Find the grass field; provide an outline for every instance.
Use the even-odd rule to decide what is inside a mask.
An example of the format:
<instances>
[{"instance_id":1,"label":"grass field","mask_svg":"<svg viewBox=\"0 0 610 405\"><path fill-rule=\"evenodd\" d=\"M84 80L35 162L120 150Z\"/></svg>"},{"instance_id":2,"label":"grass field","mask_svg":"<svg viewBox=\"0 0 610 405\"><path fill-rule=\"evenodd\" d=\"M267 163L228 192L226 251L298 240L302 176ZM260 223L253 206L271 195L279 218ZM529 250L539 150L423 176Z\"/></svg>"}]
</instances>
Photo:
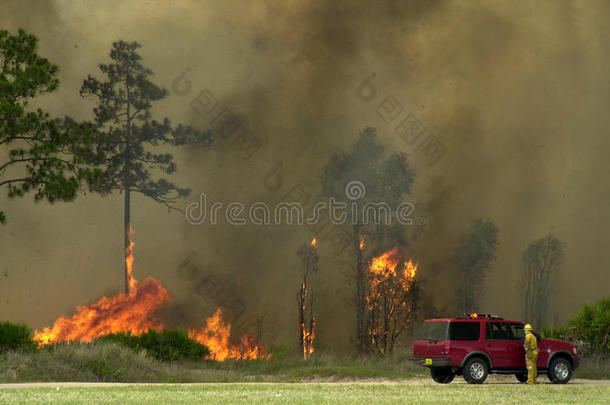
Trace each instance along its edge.
<instances>
[{"instance_id":1,"label":"grass field","mask_svg":"<svg viewBox=\"0 0 610 405\"><path fill-rule=\"evenodd\" d=\"M38 403L77 404L85 403L106 404L114 403L129 404L252 404L368 404L412 403L421 404L457 403L480 404L546 403L561 404L608 404L610 393L610 385L583 385L575 384L561 385L541 384L534 386L515 384L506 385L489 383L477 386L461 384L440 385L419 380L407 380L403 382L339 383L242 383L191 385L159 385L92 387L66 387L6 388L0 389L0 404L29 404Z\"/></svg>"},{"instance_id":2,"label":"grass field","mask_svg":"<svg viewBox=\"0 0 610 405\"><path fill-rule=\"evenodd\" d=\"M361 358L319 353L311 360L306 362L296 356L276 351L270 360L212 362L214 361L184 361L167 363L159 361L142 352L137 352L114 343L97 342L89 344L68 344L31 352L18 352L0 353L0 383L73 381L94 382L202 383L235 382L300 382L350 380L401 380L424 377L429 378L429 371L412 363L410 351L396 352L389 356L365 360ZM575 378L610 379L610 365L608 361L586 359L575 373Z\"/></svg>"}]
</instances>

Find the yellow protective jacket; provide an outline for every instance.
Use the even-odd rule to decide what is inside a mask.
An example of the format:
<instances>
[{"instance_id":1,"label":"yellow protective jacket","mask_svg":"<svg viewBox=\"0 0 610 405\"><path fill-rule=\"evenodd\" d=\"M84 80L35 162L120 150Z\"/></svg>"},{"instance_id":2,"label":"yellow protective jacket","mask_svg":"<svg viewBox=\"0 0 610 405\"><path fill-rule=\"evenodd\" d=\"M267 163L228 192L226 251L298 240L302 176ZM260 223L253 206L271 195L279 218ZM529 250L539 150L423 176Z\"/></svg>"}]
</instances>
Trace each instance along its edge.
<instances>
[{"instance_id":1,"label":"yellow protective jacket","mask_svg":"<svg viewBox=\"0 0 610 405\"><path fill-rule=\"evenodd\" d=\"M526 354L529 358L530 355L537 356L539 352L537 339L533 333L527 333L525 337L525 342L524 346L526 353Z\"/></svg>"}]
</instances>

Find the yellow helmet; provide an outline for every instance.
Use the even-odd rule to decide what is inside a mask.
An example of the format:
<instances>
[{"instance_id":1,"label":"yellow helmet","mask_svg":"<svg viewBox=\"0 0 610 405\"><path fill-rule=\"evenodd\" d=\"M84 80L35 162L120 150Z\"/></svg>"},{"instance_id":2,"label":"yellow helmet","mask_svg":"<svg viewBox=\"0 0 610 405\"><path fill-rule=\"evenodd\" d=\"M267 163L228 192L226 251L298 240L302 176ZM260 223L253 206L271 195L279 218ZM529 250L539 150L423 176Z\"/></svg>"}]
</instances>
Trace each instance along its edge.
<instances>
[{"instance_id":1,"label":"yellow helmet","mask_svg":"<svg viewBox=\"0 0 610 405\"><path fill-rule=\"evenodd\" d=\"M531 324L527 324L524 326L524 330L527 331L532 331L533 329Z\"/></svg>"}]
</instances>

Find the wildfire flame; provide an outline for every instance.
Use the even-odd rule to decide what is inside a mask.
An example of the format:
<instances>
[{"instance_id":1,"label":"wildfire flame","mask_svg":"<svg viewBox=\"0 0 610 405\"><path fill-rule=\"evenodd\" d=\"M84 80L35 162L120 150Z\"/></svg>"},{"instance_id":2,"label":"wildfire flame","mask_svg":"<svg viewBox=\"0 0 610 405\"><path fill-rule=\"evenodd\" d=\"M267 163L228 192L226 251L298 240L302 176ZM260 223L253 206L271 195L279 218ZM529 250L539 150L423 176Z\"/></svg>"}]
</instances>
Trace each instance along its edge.
<instances>
[{"instance_id":1,"label":"wildfire flame","mask_svg":"<svg viewBox=\"0 0 610 405\"><path fill-rule=\"evenodd\" d=\"M191 329L187 332L189 336L204 345L210 350L210 354L207 358L213 360L220 361L224 361L228 359L242 360L257 359L269 359L271 356L266 350L265 346L256 339L247 335L242 336L239 346L234 344L230 341L231 328L231 324L225 320L221 308L217 308L216 312L211 317L207 318L205 326L198 328Z\"/></svg>"},{"instance_id":2,"label":"wildfire flame","mask_svg":"<svg viewBox=\"0 0 610 405\"><path fill-rule=\"evenodd\" d=\"M359 237L359 250L363 250L365 246L365 242L363 237L360 234Z\"/></svg>"},{"instance_id":3,"label":"wildfire flame","mask_svg":"<svg viewBox=\"0 0 610 405\"><path fill-rule=\"evenodd\" d=\"M89 342L96 338L112 333L129 332L133 335L139 335L151 329L161 331L164 326L162 320L156 315L156 311L171 300L170 294L157 279L148 278L139 284L133 275L133 243L130 236L130 243L126 251L125 261L128 275L129 294L119 293L111 297L103 297L96 302L86 306L77 306L77 311L71 318L61 317L55 320L52 327L44 327L41 331L35 330L34 339L40 346L63 342ZM206 326L202 328L189 330L189 335L208 347L211 353L210 358L222 361L228 359L247 359L268 358L272 355L267 353L265 346L252 337L246 335L242 337L239 345L232 345L229 340L231 325L223 320L222 312L219 308L213 317L208 318Z\"/></svg>"},{"instance_id":4,"label":"wildfire flame","mask_svg":"<svg viewBox=\"0 0 610 405\"><path fill-rule=\"evenodd\" d=\"M397 278L402 289L408 291L413 283L417 270L417 266L411 259L403 261L397 245L391 249L372 259L369 268L370 275L369 279L371 284L371 292L368 298L369 303L379 295L379 286L385 281L391 278ZM402 266L402 274L398 274Z\"/></svg>"},{"instance_id":5,"label":"wildfire flame","mask_svg":"<svg viewBox=\"0 0 610 405\"><path fill-rule=\"evenodd\" d=\"M396 269L401 260L401 257L398 250L397 245L395 247L383 253L379 256L373 258L369 267L369 270L373 273L380 274L386 272L396 275Z\"/></svg>"},{"instance_id":6,"label":"wildfire flame","mask_svg":"<svg viewBox=\"0 0 610 405\"><path fill-rule=\"evenodd\" d=\"M163 323L155 314L158 308L169 302L171 298L169 293L158 280L151 278L146 279L142 284L138 284L132 273L134 243L130 239L130 244L126 251L127 255L125 260L128 272L129 294L121 293L109 298L104 296L95 303L85 306L77 306L77 313L70 318L62 317L58 318L51 327L46 327L41 331L36 330L34 334L34 340L38 341L41 346L65 341L82 341L87 342L107 334L131 331L135 336L152 329L159 331L163 328ZM128 234L131 235L131 228Z\"/></svg>"},{"instance_id":7,"label":"wildfire flame","mask_svg":"<svg viewBox=\"0 0 610 405\"><path fill-rule=\"evenodd\" d=\"M132 230L131 226L129 226L128 236L129 240L129 245L126 249L126 256L125 260L127 272L128 282L128 286L130 294L136 289L137 281L133 275L133 263L134 259L133 252L134 242L131 240Z\"/></svg>"},{"instance_id":8,"label":"wildfire flame","mask_svg":"<svg viewBox=\"0 0 610 405\"><path fill-rule=\"evenodd\" d=\"M77 307L77 313L70 318L62 317L58 318L50 328L46 327L41 331L35 331L34 338L41 346L65 341L70 342L81 341L88 342L98 337L112 333L131 331L132 334L137 335L152 329L159 331L163 328L163 323L155 314L158 308L170 300L170 294L157 279L149 278L140 284L136 284L130 294L120 293L112 297L103 297L95 303L90 305Z\"/></svg>"},{"instance_id":9,"label":"wildfire flame","mask_svg":"<svg viewBox=\"0 0 610 405\"><path fill-rule=\"evenodd\" d=\"M304 360L308 359L314 351L315 329L315 319L312 318L310 325L310 329L308 330L306 329L304 324L301 324L301 330L303 341L303 356Z\"/></svg>"},{"instance_id":10,"label":"wildfire flame","mask_svg":"<svg viewBox=\"0 0 610 405\"><path fill-rule=\"evenodd\" d=\"M317 240L317 238L313 238L312 243L311 241L311 246L314 248L316 248L318 243Z\"/></svg>"}]
</instances>

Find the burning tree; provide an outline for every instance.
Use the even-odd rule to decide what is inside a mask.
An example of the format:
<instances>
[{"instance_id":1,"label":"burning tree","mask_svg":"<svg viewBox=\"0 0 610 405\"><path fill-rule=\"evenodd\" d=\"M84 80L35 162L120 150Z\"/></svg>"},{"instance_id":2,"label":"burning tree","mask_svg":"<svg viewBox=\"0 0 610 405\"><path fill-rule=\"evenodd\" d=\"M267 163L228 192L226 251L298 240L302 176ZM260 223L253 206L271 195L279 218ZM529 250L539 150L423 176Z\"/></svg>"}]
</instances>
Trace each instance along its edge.
<instances>
[{"instance_id":1,"label":"burning tree","mask_svg":"<svg viewBox=\"0 0 610 405\"><path fill-rule=\"evenodd\" d=\"M389 209L384 214L380 211L376 220L364 220L363 215L350 218L344 226L351 240L349 253L353 260L352 265L354 286L355 326L355 341L358 351L362 354L366 354L369 338L367 324L367 307L368 275L364 258L363 238L365 237L372 250L380 251L395 243L406 244L406 230L403 224L394 223L386 214L396 211L398 206L404 202L404 197L410 193L414 180L414 175L409 165L405 154L396 152L384 158L384 147L378 142L376 129L370 127L363 130L350 150L340 154L334 154L324 168L322 179L322 198L327 199L332 198L338 202L358 206L359 211L367 204L386 204ZM346 193L346 185L354 180L362 184L363 192L358 201Z\"/></svg>"},{"instance_id":2,"label":"burning tree","mask_svg":"<svg viewBox=\"0 0 610 405\"><path fill-rule=\"evenodd\" d=\"M317 250L317 240L314 238L310 244L305 244L299 248L297 252L303 264L302 269L302 280L299 292L297 294L297 303L299 318L299 328L298 337L299 349L303 352L303 357L306 361L310 357L314 350L313 344L315 337L315 329L316 325L313 310L313 306L314 298L313 293L309 293L309 303L307 303L308 293L308 277L315 273L318 269L319 256ZM309 320L306 319L306 312L308 306L309 308Z\"/></svg>"},{"instance_id":3,"label":"burning tree","mask_svg":"<svg viewBox=\"0 0 610 405\"><path fill-rule=\"evenodd\" d=\"M416 278L417 266L410 260L405 260L396 245L395 247L372 259L368 271L369 290L366 296L368 315L368 323L367 328L368 334L367 347L370 352L380 354L390 353L399 336L410 328L415 318L419 300L419 288Z\"/></svg>"},{"instance_id":4,"label":"burning tree","mask_svg":"<svg viewBox=\"0 0 610 405\"><path fill-rule=\"evenodd\" d=\"M124 238L125 258L129 255L131 242L130 233L131 193L138 193L150 198L170 209L177 209L174 205L178 198L188 195L190 190L178 187L165 179L154 179L151 170L158 170L167 174L175 172L177 168L170 153L154 153L148 149L163 145L183 145L189 143L209 144L211 140L211 132L202 132L180 125L173 129L167 117L160 121L152 119L152 103L165 98L168 94L166 90L155 85L150 79L153 73L140 63L141 57L136 51L140 46L137 42L118 41L113 44L110 54L112 64L102 64L98 67L106 77L106 81L100 81L90 75L85 79L81 88L81 95L95 97L98 106L94 108L95 124L94 147L88 157L89 163L102 169L104 173L103 180L96 185L94 190L104 195L117 190L124 193ZM129 293L130 285L127 265L125 271L125 292Z\"/></svg>"}]
</instances>

